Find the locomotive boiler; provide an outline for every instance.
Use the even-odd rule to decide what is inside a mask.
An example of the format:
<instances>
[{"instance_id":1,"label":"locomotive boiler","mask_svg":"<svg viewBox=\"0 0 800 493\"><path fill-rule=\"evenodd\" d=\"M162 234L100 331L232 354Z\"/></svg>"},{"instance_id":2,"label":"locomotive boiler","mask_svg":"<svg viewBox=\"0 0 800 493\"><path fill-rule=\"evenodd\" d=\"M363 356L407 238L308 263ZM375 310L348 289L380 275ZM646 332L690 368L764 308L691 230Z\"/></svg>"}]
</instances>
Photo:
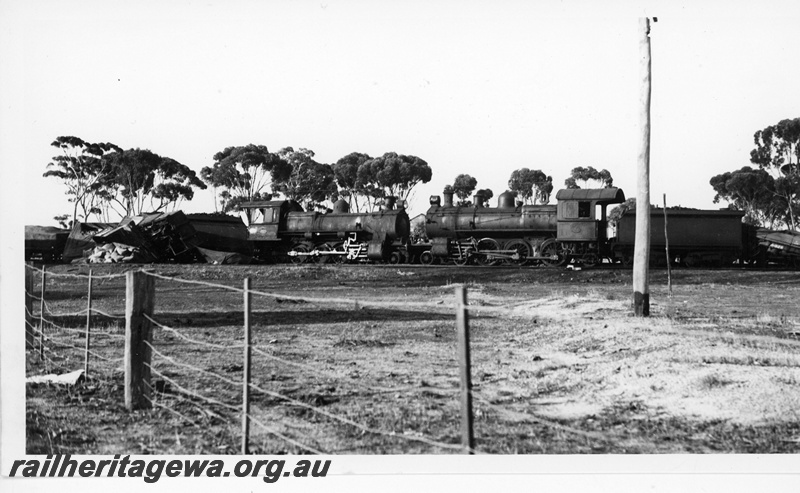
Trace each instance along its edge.
<instances>
[{"instance_id":1,"label":"locomotive boiler","mask_svg":"<svg viewBox=\"0 0 800 493\"><path fill-rule=\"evenodd\" d=\"M332 211L325 213L306 211L296 202L291 200L255 202L245 203L240 206L254 246L257 259L278 261L285 257L296 263L315 261L320 263L350 261L387 261L398 263L405 261L405 248L410 232L410 222L404 207L395 208L395 198L388 198L379 212L349 213L347 201L341 200L336 202Z\"/></svg>"}]
</instances>

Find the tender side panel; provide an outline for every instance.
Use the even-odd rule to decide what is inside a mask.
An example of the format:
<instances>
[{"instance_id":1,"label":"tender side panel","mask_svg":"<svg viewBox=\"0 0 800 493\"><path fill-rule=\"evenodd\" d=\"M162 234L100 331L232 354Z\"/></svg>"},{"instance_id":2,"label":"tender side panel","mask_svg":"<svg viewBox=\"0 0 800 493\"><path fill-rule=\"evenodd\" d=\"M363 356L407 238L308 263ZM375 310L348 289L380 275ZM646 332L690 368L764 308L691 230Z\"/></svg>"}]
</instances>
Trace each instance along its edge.
<instances>
[{"instance_id":1,"label":"tender side panel","mask_svg":"<svg viewBox=\"0 0 800 493\"><path fill-rule=\"evenodd\" d=\"M740 249L742 245L742 221L743 213L736 211L673 211L667 210L667 218L669 242L671 248L685 248L708 249L723 248ZM635 237L635 214L624 214L618 225L617 235L618 245L633 245ZM665 242L663 210L651 211L651 248L663 247Z\"/></svg>"}]
</instances>

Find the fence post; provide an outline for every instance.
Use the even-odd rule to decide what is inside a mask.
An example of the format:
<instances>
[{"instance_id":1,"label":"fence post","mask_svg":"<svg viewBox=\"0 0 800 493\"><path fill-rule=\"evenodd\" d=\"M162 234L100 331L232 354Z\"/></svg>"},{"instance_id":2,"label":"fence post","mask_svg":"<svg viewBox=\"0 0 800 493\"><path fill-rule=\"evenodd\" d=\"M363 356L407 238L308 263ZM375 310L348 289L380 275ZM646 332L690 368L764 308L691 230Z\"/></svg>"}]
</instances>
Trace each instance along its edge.
<instances>
[{"instance_id":1,"label":"fence post","mask_svg":"<svg viewBox=\"0 0 800 493\"><path fill-rule=\"evenodd\" d=\"M147 408L151 407L150 397L151 393L150 376L151 349L149 345L152 340L151 323L144 315L152 317L154 307L155 289L154 278L141 271L127 271L126 276L126 321L125 344L125 404L128 410Z\"/></svg>"},{"instance_id":2,"label":"fence post","mask_svg":"<svg viewBox=\"0 0 800 493\"><path fill-rule=\"evenodd\" d=\"M672 290L671 275L671 260L669 252L668 225L667 209L666 198L666 194L663 194L664 218L665 249L665 251L667 262L668 289L668 293L670 298L671 298L673 294Z\"/></svg>"},{"instance_id":3,"label":"fence post","mask_svg":"<svg viewBox=\"0 0 800 493\"><path fill-rule=\"evenodd\" d=\"M32 262L26 262L25 269L25 332L26 350L31 349L35 349L33 315L33 297L32 293L33 287L33 266Z\"/></svg>"},{"instance_id":4,"label":"fence post","mask_svg":"<svg viewBox=\"0 0 800 493\"><path fill-rule=\"evenodd\" d=\"M243 374L243 395L242 418L242 441L241 452L243 456L249 453L249 436L250 420L249 413L250 409L249 392L250 380L251 340L250 307L251 303L250 282L250 278L244 278L244 351Z\"/></svg>"},{"instance_id":5,"label":"fence post","mask_svg":"<svg viewBox=\"0 0 800 493\"><path fill-rule=\"evenodd\" d=\"M84 378L88 379L89 377L90 331L91 324L92 302L92 270L89 268L88 279L87 308L86 325L85 348Z\"/></svg>"},{"instance_id":6,"label":"fence post","mask_svg":"<svg viewBox=\"0 0 800 493\"><path fill-rule=\"evenodd\" d=\"M39 351L40 360L44 361L44 315L45 303L46 281L46 267L43 263L41 274L40 303L39 337Z\"/></svg>"},{"instance_id":7,"label":"fence post","mask_svg":"<svg viewBox=\"0 0 800 493\"><path fill-rule=\"evenodd\" d=\"M456 304L456 328L458 344L458 355L461 385L461 428L462 442L466 453L472 454L474 449L472 395L469 331L466 289L462 286L455 286Z\"/></svg>"}]
</instances>

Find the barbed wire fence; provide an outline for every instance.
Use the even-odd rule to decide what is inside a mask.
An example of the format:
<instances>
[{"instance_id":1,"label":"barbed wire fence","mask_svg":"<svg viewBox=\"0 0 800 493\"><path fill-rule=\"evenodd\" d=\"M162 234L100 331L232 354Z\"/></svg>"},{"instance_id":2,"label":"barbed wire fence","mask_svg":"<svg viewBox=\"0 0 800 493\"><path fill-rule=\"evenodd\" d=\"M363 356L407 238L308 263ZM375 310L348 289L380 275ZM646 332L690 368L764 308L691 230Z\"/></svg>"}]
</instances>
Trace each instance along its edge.
<instances>
[{"instance_id":1,"label":"barbed wire fence","mask_svg":"<svg viewBox=\"0 0 800 493\"><path fill-rule=\"evenodd\" d=\"M292 433L291 427L269 424L264 404L285 405L323 422L345 427L358 433L425 445L444 452L480 453L474 445L473 406L477 404L515 421L529 421L589 439L603 441L609 440L603 434L575 429L531 413L505 409L471 385L469 313L503 313L503 307L468 306L466 287L455 285L453 307L433 302L405 302L404 306L439 311L453 308L457 334L459 387L455 388L424 386L377 386L342 378L319 366L295 361L276 355L269 344L254 344L250 332L253 297L278 301L385 308L397 306L391 301L294 296L251 289L249 277L239 287L169 276L145 268L118 274L95 276L90 268L88 274L53 273L28 263L26 270L26 344L30 354L38 358L47 371L73 369L80 353L85 377L111 381L124 372L125 405L130 410L160 408L187 426L201 428L204 419L229 422L238 418L241 422L241 454L251 453L252 427L280 440L299 453L331 453L320 441L306 433ZM461 415L459 430L438 438L366 424L350 416L325 409L323 403L317 405L269 387L264 378L253 380L252 363L254 354L260 363L262 374L268 362L281 372L292 369L375 394L412 395L432 391L451 396ZM241 295L243 320L242 329L231 337L228 331L213 342L189 335L188 331L160 320L156 312L156 279L161 284L179 284ZM86 283L87 303L84 310L57 313L47 300L53 277L63 283ZM125 277L126 303L124 314L98 308L93 297L93 285L98 281L112 281L119 290ZM224 371L241 377L223 375L206 361L190 358L194 353L211 355L218 361L235 361L237 352L241 354L242 365L232 365ZM69 327L85 319L85 328ZM31 308L38 300L40 306L38 314ZM255 410L251 408L255 397L259 402ZM204 389L213 388L213 397Z\"/></svg>"},{"instance_id":2,"label":"barbed wire fence","mask_svg":"<svg viewBox=\"0 0 800 493\"><path fill-rule=\"evenodd\" d=\"M45 266L36 267L31 263L26 263L25 276L25 346L46 372L65 371L74 371L77 365L83 370L83 377L88 379L90 375L99 380L107 380L114 370L121 369L125 337L121 331L124 324L124 314L115 314L93 305L93 285L98 281L123 278L124 274L93 276L90 269L88 275L48 272ZM53 305L60 304L56 297L55 284L75 291L74 284L87 283L87 307L77 311L58 311ZM38 303L38 312L33 311ZM79 329L81 322L86 323Z\"/></svg>"}]
</instances>

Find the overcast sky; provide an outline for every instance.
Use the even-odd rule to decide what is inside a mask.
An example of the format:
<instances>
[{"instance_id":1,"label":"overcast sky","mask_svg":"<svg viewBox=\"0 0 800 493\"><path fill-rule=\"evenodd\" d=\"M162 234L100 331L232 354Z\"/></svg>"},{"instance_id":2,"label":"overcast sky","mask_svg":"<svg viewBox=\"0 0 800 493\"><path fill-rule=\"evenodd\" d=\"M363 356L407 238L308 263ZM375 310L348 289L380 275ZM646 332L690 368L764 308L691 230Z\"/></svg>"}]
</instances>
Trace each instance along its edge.
<instances>
[{"instance_id":1,"label":"overcast sky","mask_svg":"<svg viewBox=\"0 0 800 493\"><path fill-rule=\"evenodd\" d=\"M433 181L416 189L410 213L425 212L428 198L463 172L476 177L479 187L502 193L513 170L523 167L541 169L553 177L556 191L574 166L606 167L629 198L635 196L639 91L639 17L659 17L651 31L653 61L651 195L656 203L665 192L670 204L712 209L711 176L749 164L754 132L783 119L800 116L800 67L797 62L800 2L602 2L458 1L392 2L319 0L315 1L223 1L122 2L0 1L1 98L0 129L4 207L11 205L10 192L29 200L19 209L26 224L51 224L55 215L70 212L61 183L41 177L55 150L49 144L60 135L74 135L91 142L112 142L124 148L146 148L196 169L213 164L213 155L229 145L264 144L272 151L287 146L313 149L319 162L332 163L354 150L376 156L391 151L419 156L433 168ZM181 207L188 212L214 211L214 197L205 191Z\"/></svg>"}]
</instances>

